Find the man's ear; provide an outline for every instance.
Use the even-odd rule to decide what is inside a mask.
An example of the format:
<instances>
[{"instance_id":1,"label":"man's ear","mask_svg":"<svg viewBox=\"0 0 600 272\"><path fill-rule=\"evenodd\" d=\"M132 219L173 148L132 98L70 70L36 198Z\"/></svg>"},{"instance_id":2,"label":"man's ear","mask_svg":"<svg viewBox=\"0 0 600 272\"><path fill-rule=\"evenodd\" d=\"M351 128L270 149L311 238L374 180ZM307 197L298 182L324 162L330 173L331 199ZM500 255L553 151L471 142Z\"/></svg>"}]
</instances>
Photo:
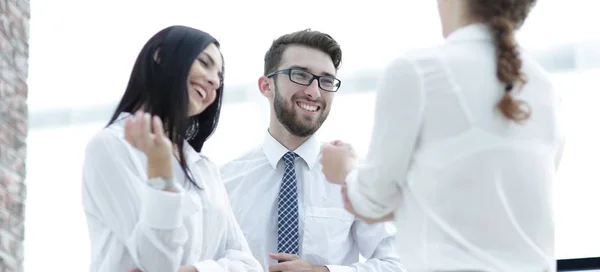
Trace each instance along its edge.
<instances>
[{"instance_id":1,"label":"man's ear","mask_svg":"<svg viewBox=\"0 0 600 272\"><path fill-rule=\"evenodd\" d=\"M271 86L275 83L271 81L271 79L265 76L261 76L258 80L258 86L260 91L262 95L268 98L272 98L273 96L274 86Z\"/></svg>"}]
</instances>

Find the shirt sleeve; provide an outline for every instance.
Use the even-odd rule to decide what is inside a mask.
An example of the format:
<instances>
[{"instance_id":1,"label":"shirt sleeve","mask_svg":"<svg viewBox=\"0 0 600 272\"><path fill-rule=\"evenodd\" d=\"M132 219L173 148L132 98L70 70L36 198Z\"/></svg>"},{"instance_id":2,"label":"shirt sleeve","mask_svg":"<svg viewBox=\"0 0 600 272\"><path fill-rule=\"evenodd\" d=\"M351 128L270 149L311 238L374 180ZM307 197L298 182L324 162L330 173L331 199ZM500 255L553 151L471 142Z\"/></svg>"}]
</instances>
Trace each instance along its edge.
<instances>
[{"instance_id":1,"label":"shirt sleeve","mask_svg":"<svg viewBox=\"0 0 600 272\"><path fill-rule=\"evenodd\" d=\"M407 172L410 166L413 154L419 135L424 111L425 97L420 74L411 60L400 58L392 62L385 70L376 95L375 110L371 141L365 162L347 176L348 196L358 214L368 218L381 218L394 210L400 197L400 186L404 183Z\"/></svg>"},{"instance_id":2,"label":"shirt sleeve","mask_svg":"<svg viewBox=\"0 0 600 272\"><path fill-rule=\"evenodd\" d=\"M366 260L363 262L356 263L349 266L331 265L326 266L332 272L342 272L346 271L365 272L404 272L405 270L400 261L395 248L395 235L394 226L388 223L368 224L357 219L352 226L352 234L360 253Z\"/></svg>"},{"instance_id":3,"label":"shirt sleeve","mask_svg":"<svg viewBox=\"0 0 600 272\"><path fill-rule=\"evenodd\" d=\"M556 118L559 124L557 128L558 145L557 148L554 163L555 161L555 169L558 170L562 159L565 146L566 142L566 137L565 133L563 129L563 125L565 122L564 112L562 104L562 99L559 97L557 97L556 106L557 110L556 111Z\"/></svg>"},{"instance_id":4,"label":"shirt sleeve","mask_svg":"<svg viewBox=\"0 0 600 272\"><path fill-rule=\"evenodd\" d=\"M263 271L261 264L255 259L250 249L246 239L235 217L229 201L227 193L222 181L219 169L215 166L214 172L218 180L219 188L218 194L226 200L222 202L226 205L225 210L227 214L223 215L227 218L227 227L224 250L213 260L206 260L198 262L193 266L199 271L232 272L252 271L259 272Z\"/></svg>"},{"instance_id":5,"label":"shirt sleeve","mask_svg":"<svg viewBox=\"0 0 600 272\"><path fill-rule=\"evenodd\" d=\"M145 171L140 171L140 161L133 148L115 133L106 129L92 139L86 148L83 165L82 201L88 225L92 254L92 265L99 271L122 271L122 261L127 254L133 259L134 267L146 272L177 271L181 264L184 243L187 239L187 233L183 227L182 205L184 193L173 193L153 189L146 184L147 177Z\"/></svg>"}]
</instances>

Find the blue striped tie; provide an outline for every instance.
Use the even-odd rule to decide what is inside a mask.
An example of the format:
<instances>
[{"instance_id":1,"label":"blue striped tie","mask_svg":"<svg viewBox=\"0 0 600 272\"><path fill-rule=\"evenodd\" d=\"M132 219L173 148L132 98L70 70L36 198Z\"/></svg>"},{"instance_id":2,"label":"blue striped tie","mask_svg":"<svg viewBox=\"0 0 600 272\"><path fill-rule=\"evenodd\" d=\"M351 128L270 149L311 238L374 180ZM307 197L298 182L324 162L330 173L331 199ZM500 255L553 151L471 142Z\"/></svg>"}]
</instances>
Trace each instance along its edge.
<instances>
[{"instance_id":1,"label":"blue striped tie","mask_svg":"<svg viewBox=\"0 0 600 272\"><path fill-rule=\"evenodd\" d=\"M285 172L283 176L279 194L278 207L278 253L298 254L299 250L298 210L297 181L295 171L294 160L297 155L292 152L287 152L283 157L285 164Z\"/></svg>"}]
</instances>

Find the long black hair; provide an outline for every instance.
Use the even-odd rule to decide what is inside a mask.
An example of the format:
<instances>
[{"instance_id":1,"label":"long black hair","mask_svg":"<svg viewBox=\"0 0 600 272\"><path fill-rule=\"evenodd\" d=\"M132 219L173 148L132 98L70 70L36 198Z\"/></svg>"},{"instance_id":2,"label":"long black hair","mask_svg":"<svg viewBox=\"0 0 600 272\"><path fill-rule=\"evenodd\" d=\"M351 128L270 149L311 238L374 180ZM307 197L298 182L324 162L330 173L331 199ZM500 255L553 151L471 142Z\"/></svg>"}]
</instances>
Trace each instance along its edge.
<instances>
[{"instance_id":1,"label":"long black hair","mask_svg":"<svg viewBox=\"0 0 600 272\"><path fill-rule=\"evenodd\" d=\"M121 113L134 113L139 109L143 107L146 112L159 117L163 122L166 134L176 146L180 158L179 163L189 180L198 188L196 183L189 172L183 150L184 141L186 141L194 148L196 152L200 152L206 140L213 134L218 122L223 96L223 78L216 92L215 101L201 113L193 116L188 116L188 75L192 65L202 51L213 42L219 48L219 42L209 34L197 29L178 25L165 28L149 39L140 52L134 65L126 90L110 120L107 125L108 126L115 122Z\"/></svg>"}]
</instances>

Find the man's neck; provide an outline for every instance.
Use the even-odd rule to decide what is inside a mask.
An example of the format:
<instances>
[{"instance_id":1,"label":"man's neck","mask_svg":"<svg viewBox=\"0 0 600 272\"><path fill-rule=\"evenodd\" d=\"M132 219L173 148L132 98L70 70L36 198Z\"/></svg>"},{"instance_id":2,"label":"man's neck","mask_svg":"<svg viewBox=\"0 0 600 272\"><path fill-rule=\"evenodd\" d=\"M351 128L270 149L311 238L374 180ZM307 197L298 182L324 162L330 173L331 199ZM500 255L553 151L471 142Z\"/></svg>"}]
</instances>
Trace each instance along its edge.
<instances>
[{"instance_id":1,"label":"man's neck","mask_svg":"<svg viewBox=\"0 0 600 272\"><path fill-rule=\"evenodd\" d=\"M294 151L307 140L311 137L310 136L304 137L299 137L292 134L284 127L278 123L277 125L273 125L273 124L269 127L268 131L272 137L280 143L290 151Z\"/></svg>"}]
</instances>

